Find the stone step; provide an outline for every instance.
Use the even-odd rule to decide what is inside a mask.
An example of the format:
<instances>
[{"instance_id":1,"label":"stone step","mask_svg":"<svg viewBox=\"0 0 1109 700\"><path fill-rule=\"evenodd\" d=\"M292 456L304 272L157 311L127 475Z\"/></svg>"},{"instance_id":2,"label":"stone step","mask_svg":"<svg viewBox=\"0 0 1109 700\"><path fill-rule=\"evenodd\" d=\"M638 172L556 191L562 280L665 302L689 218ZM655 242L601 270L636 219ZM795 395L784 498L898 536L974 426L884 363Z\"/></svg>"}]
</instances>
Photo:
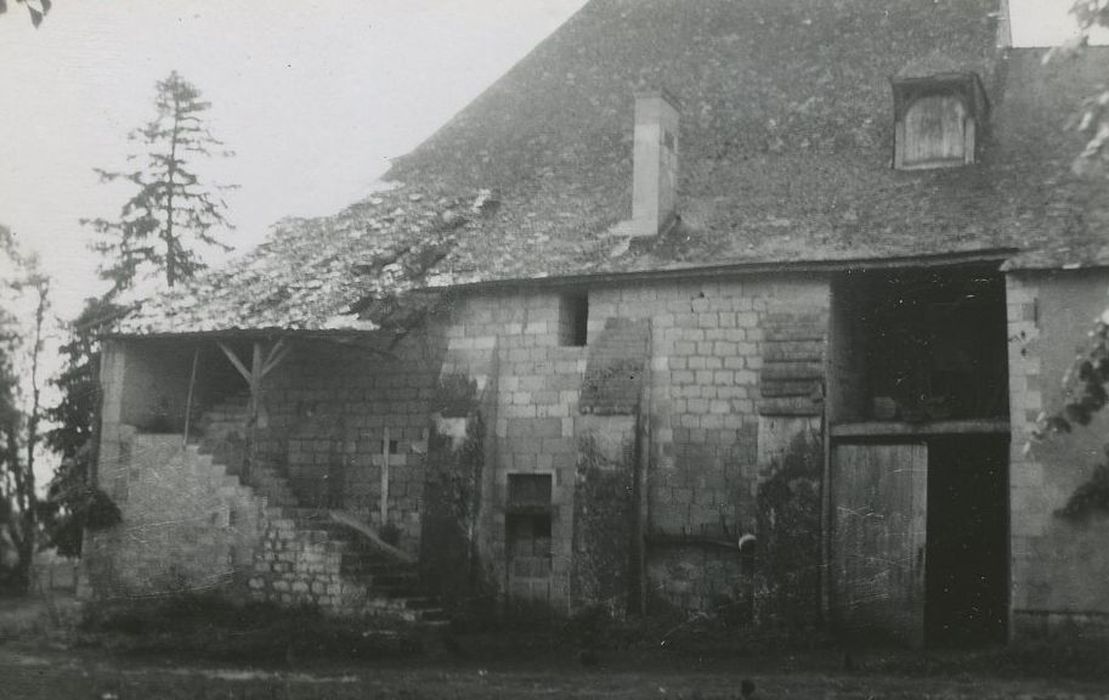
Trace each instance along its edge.
<instances>
[{"instance_id":1,"label":"stone step","mask_svg":"<svg viewBox=\"0 0 1109 700\"><path fill-rule=\"evenodd\" d=\"M388 577L402 579L417 577L417 572L410 566L379 558L372 555L364 557L361 552L348 550L344 551L343 570L350 573L378 577Z\"/></svg>"},{"instance_id":2,"label":"stone step","mask_svg":"<svg viewBox=\"0 0 1109 700\"><path fill-rule=\"evenodd\" d=\"M412 611L429 611L442 610L438 606L438 601L432 598L415 596L391 597L377 595L367 600L365 606L385 610Z\"/></svg>"},{"instance_id":3,"label":"stone step","mask_svg":"<svg viewBox=\"0 0 1109 700\"><path fill-rule=\"evenodd\" d=\"M401 608L379 607L368 603L362 610L363 615L374 617L385 617L423 626L432 626L437 627L449 624L449 616L440 609L413 610Z\"/></svg>"}]
</instances>

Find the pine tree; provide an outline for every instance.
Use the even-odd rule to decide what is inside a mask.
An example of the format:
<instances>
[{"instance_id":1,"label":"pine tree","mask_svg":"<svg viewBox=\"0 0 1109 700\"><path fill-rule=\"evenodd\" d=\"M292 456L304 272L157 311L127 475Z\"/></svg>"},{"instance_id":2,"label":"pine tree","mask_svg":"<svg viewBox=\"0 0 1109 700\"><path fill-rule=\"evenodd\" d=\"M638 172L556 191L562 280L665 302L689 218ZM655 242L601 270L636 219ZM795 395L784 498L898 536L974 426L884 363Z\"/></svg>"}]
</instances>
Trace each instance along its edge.
<instances>
[{"instance_id":1,"label":"pine tree","mask_svg":"<svg viewBox=\"0 0 1109 700\"><path fill-rule=\"evenodd\" d=\"M205 266L197 251L205 246L231 250L213 235L214 227L232 228L226 217L227 204L219 194L234 186L206 185L196 168L197 160L230 155L204 125L204 114L212 105L202 99L198 90L175 72L156 84L156 119L129 134L130 141L143 145L144 153L129 157L144 164L134 171L95 170L105 183L122 179L134 184L138 189L122 206L118 219L81 220L99 233L100 239L92 246L106 258L99 273L118 290L131 286L144 268L151 268L163 276L169 288Z\"/></svg>"},{"instance_id":2,"label":"pine tree","mask_svg":"<svg viewBox=\"0 0 1109 700\"><path fill-rule=\"evenodd\" d=\"M104 492L92 485L92 475L95 468L95 422L99 408L100 392L98 377L100 354L97 341L100 334L108 332L126 309L105 298L89 298L77 319L70 324L68 341L60 347L66 365L51 381L63 395L59 403L46 411L47 418L57 426L46 434L46 442L62 459L48 486L46 501L42 505L43 521L51 543L62 556L80 556L84 529L110 526L120 520L119 510Z\"/></svg>"}]
</instances>

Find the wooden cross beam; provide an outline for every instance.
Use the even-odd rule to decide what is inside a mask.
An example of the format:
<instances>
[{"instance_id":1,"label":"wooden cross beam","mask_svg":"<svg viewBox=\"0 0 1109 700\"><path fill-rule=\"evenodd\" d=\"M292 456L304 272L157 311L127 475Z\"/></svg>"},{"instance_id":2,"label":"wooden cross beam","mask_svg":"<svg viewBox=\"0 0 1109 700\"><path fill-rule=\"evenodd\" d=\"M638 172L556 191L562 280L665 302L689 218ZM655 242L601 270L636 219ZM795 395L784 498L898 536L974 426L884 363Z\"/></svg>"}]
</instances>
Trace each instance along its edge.
<instances>
[{"instance_id":1,"label":"wooden cross beam","mask_svg":"<svg viewBox=\"0 0 1109 700\"><path fill-rule=\"evenodd\" d=\"M251 373L240 360L236 355L232 349L222 342L217 342L218 345L232 364L249 384L251 380Z\"/></svg>"},{"instance_id":2,"label":"wooden cross beam","mask_svg":"<svg viewBox=\"0 0 1109 700\"><path fill-rule=\"evenodd\" d=\"M280 365L288 356L291 349L284 339L279 339L271 346L263 361L263 349L261 341L253 341L251 361L249 368L228 345L217 340L217 343L223 353L248 384L251 396L251 419L252 423L257 420L258 406L263 378Z\"/></svg>"},{"instance_id":3,"label":"wooden cross beam","mask_svg":"<svg viewBox=\"0 0 1109 700\"><path fill-rule=\"evenodd\" d=\"M284 339L279 339L271 348L264 363L261 372L263 378L281 364L287 357L290 351L290 347L286 344Z\"/></svg>"}]
</instances>

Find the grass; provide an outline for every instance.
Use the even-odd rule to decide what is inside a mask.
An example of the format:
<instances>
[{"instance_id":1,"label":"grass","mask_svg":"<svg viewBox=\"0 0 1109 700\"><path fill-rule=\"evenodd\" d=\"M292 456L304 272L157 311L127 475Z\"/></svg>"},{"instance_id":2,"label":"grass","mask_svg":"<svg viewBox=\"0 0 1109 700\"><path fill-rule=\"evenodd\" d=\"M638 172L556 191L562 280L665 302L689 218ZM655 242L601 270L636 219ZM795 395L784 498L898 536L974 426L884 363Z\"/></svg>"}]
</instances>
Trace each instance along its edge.
<instances>
[{"instance_id":1,"label":"grass","mask_svg":"<svg viewBox=\"0 0 1109 700\"><path fill-rule=\"evenodd\" d=\"M268 603L234 603L215 595L189 595L158 599L130 601L90 608L77 630L77 645L86 648L100 648L128 656L171 656L182 659L211 660L269 666L286 665L295 659L365 660L417 655L423 650L421 636L387 621L326 618L315 608L284 609Z\"/></svg>"},{"instance_id":2,"label":"grass","mask_svg":"<svg viewBox=\"0 0 1109 700\"><path fill-rule=\"evenodd\" d=\"M614 620L601 609L588 610L568 620L540 608L515 609L511 614L465 614L440 639L392 624L331 619L310 608L290 610L263 604L236 604L217 597L190 595L90 607L72 639L77 643L64 653L50 647L0 643L0 677L5 678L5 697L227 698L499 697L738 698L741 680L754 678L766 697L1008 697L1021 694L1052 698L1054 693L1085 693L1094 698L1109 684L1106 648L1101 642L1048 639L985 650L908 652L873 649L855 653L855 669L845 670L843 652L831 637L807 630L752 633L710 617L663 614L647 619Z\"/></svg>"}]
</instances>

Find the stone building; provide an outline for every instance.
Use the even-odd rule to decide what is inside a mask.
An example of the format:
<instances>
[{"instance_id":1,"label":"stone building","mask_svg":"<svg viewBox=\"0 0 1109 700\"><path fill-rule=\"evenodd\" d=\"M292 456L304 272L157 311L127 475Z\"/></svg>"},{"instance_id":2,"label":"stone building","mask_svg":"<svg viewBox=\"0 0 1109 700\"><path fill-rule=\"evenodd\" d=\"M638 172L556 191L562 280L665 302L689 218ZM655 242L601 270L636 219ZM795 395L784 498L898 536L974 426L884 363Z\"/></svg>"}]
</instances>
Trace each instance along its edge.
<instances>
[{"instance_id":1,"label":"stone building","mask_svg":"<svg viewBox=\"0 0 1109 700\"><path fill-rule=\"evenodd\" d=\"M170 295L148 301L105 341L98 481L123 509L124 523L88 538L86 592L103 597L213 586L270 600L428 620L476 598L537 603L568 613L598 604L618 613L668 606L711 612L754 624L832 625L880 632L913 644L1000 640L1072 625L1101 629L1109 618L1109 519L1065 519L1057 513L1094 472L1107 423L1026 448L1042 412L1060 408L1064 373L1105 304L1109 258L1096 184L1070 174L1082 139L1062 125L1109 65L1109 52L1093 49L1074 60L1043 64L1043 50L1010 48L1006 7L991 0L700 0L593 0L417 150L393 163L392 185L330 218L283 220L260 248Z\"/></svg>"}]
</instances>

